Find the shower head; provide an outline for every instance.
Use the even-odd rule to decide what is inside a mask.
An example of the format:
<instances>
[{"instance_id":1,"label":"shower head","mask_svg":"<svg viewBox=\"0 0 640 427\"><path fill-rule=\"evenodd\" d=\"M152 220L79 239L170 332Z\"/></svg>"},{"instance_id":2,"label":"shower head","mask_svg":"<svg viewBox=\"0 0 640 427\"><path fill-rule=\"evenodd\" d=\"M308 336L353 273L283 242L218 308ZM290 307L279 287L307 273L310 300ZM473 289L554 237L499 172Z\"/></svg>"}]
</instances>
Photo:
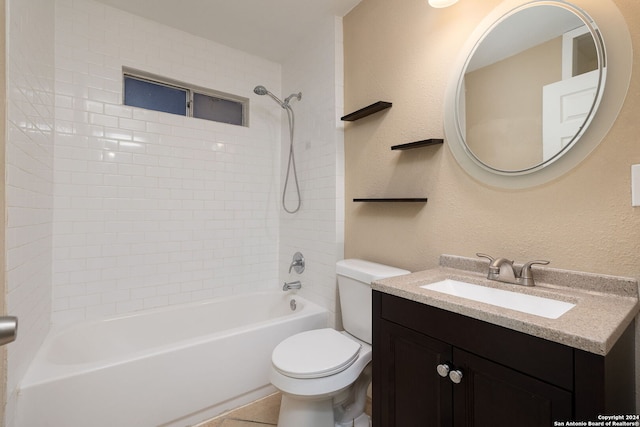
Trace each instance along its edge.
<instances>
[{"instance_id":1,"label":"shower head","mask_svg":"<svg viewBox=\"0 0 640 427\"><path fill-rule=\"evenodd\" d=\"M281 107L286 109L288 107L288 103L286 103L282 101L274 95L263 86L259 85L254 88L254 92L258 95L267 95L277 102Z\"/></svg>"},{"instance_id":2,"label":"shower head","mask_svg":"<svg viewBox=\"0 0 640 427\"><path fill-rule=\"evenodd\" d=\"M275 101L284 109L290 108L289 103L292 98L297 98L297 100L300 100L303 94L300 92L296 94L292 94L283 101L281 100L269 91L262 85L259 85L254 88L254 92L258 95L267 95L271 97Z\"/></svg>"},{"instance_id":3,"label":"shower head","mask_svg":"<svg viewBox=\"0 0 640 427\"><path fill-rule=\"evenodd\" d=\"M269 93L265 87L261 85L259 85L254 88L254 93L256 93L258 95L265 95Z\"/></svg>"}]
</instances>

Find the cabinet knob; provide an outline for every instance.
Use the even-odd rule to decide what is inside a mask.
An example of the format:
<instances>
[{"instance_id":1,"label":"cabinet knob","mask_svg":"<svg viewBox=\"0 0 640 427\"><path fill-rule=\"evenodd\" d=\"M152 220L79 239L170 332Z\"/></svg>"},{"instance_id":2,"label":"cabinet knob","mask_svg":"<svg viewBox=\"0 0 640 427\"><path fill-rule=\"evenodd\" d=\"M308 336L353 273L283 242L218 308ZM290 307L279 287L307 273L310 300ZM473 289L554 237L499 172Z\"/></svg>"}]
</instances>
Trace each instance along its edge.
<instances>
[{"instance_id":1,"label":"cabinet knob","mask_svg":"<svg viewBox=\"0 0 640 427\"><path fill-rule=\"evenodd\" d=\"M462 371L458 370L454 370L449 373L449 377L452 382L456 384L458 384L462 381L463 375Z\"/></svg>"},{"instance_id":2,"label":"cabinet knob","mask_svg":"<svg viewBox=\"0 0 640 427\"><path fill-rule=\"evenodd\" d=\"M449 374L450 370L450 366L449 365L445 363L446 364L441 364L437 365L437 371L440 376L446 378Z\"/></svg>"}]
</instances>

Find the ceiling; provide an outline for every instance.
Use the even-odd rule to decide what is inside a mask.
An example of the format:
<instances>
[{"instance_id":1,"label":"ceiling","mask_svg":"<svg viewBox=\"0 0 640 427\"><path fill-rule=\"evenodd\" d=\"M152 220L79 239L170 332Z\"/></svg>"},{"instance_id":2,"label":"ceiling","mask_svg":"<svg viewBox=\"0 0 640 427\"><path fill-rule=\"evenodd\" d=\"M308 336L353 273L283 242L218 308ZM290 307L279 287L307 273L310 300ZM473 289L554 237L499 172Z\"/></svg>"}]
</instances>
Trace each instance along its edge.
<instances>
[{"instance_id":1,"label":"ceiling","mask_svg":"<svg viewBox=\"0 0 640 427\"><path fill-rule=\"evenodd\" d=\"M362 0L181 0L97 0L103 3L183 31L280 63L294 50L298 41L304 38L307 32L314 29L322 18L329 16L344 16Z\"/></svg>"}]
</instances>

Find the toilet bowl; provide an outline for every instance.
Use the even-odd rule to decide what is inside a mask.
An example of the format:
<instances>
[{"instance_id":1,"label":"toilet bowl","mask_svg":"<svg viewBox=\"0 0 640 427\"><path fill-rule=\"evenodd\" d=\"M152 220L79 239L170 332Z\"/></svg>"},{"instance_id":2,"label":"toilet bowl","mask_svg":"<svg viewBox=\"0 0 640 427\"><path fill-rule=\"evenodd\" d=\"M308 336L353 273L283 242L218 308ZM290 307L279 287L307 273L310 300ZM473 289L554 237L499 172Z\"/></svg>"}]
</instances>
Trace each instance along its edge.
<instances>
[{"instance_id":1,"label":"toilet bowl","mask_svg":"<svg viewBox=\"0 0 640 427\"><path fill-rule=\"evenodd\" d=\"M301 426L338 426L343 425L334 421L336 411L346 412L343 407L350 405L358 405L355 394L357 390L350 390L371 361L372 353L371 345L358 340L347 333L327 328L300 333L286 339L275 348L272 359L271 383L282 392L282 399L278 427ZM346 425L352 426L352 419L363 414L366 401L366 389L370 380L364 386L361 408L351 410L359 413L350 419ZM336 403L340 403L340 407L333 408ZM365 426L370 426L367 418Z\"/></svg>"},{"instance_id":2,"label":"toilet bowl","mask_svg":"<svg viewBox=\"0 0 640 427\"><path fill-rule=\"evenodd\" d=\"M282 392L282 399L278 427L369 427L370 418L364 413L367 389L371 379L371 281L409 273L409 271L361 260L352 259L338 262L337 269L341 306L345 331L339 331L329 328L307 331L291 336L280 343L272 352L271 383Z\"/></svg>"}]
</instances>

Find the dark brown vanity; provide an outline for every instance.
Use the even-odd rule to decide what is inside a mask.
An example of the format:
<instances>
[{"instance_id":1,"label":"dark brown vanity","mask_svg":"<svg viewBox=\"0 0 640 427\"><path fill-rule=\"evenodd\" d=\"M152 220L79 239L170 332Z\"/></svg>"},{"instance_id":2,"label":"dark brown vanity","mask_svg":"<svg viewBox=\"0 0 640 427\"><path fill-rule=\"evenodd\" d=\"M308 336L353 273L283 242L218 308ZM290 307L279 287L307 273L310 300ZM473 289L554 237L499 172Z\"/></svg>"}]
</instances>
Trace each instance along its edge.
<instances>
[{"instance_id":1,"label":"dark brown vanity","mask_svg":"<svg viewBox=\"0 0 640 427\"><path fill-rule=\"evenodd\" d=\"M462 298L438 294L422 289L417 285L452 276L463 277L458 270L441 268L383 281L373 286L373 426L378 427L447 426L527 426L546 427L569 421L598 421L601 415L635 415L635 331L633 317L637 312L637 297L620 296L619 313L600 322L592 318L590 324L583 321L599 297L590 291L576 297L574 309L556 320L544 319L528 321L536 316L501 310L486 304L468 303ZM589 347L601 338L589 343L589 324L599 325L609 331L597 336L609 336L600 348ZM602 296L602 308L608 310L616 307L615 296ZM466 279L481 283L482 275L469 271ZM563 324L570 330L565 336ZM545 283L538 287L544 293Z\"/></svg>"}]
</instances>

